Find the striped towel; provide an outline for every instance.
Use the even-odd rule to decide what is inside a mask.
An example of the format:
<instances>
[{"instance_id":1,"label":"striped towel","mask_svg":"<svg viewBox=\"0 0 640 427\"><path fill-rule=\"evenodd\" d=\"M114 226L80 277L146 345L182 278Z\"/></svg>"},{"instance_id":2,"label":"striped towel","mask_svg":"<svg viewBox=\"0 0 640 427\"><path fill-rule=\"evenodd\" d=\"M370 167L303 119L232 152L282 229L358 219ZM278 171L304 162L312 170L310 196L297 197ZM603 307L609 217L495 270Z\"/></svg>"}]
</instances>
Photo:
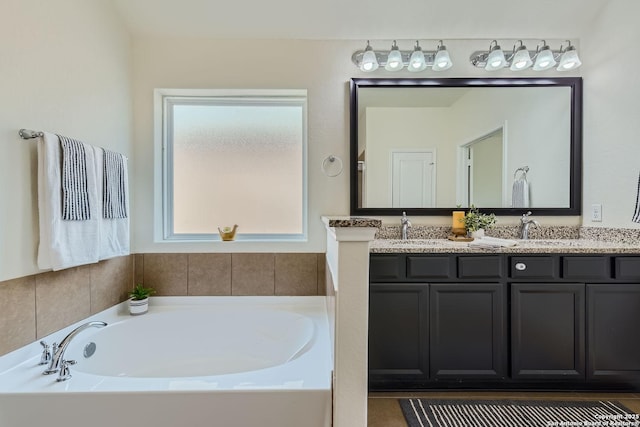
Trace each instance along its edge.
<instances>
[{"instance_id":1,"label":"striped towel","mask_svg":"<svg viewBox=\"0 0 640 427\"><path fill-rule=\"evenodd\" d=\"M106 219L123 218L127 218L128 214L127 209L125 171L125 164L123 155L109 150L103 149L103 217Z\"/></svg>"},{"instance_id":2,"label":"striped towel","mask_svg":"<svg viewBox=\"0 0 640 427\"><path fill-rule=\"evenodd\" d=\"M91 218L87 180L87 167L84 143L64 136L58 135L62 151L62 174L61 179L62 201L62 219L75 221L82 220L88 220Z\"/></svg>"},{"instance_id":3,"label":"striped towel","mask_svg":"<svg viewBox=\"0 0 640 427\"><path fill-rule=\"evenodd\" d=\"M634 214L632 218L632 221L636 223L640 223L640 175L638 181L638 186L636 198L636 202Z\"/></svg>"}]
</instances>

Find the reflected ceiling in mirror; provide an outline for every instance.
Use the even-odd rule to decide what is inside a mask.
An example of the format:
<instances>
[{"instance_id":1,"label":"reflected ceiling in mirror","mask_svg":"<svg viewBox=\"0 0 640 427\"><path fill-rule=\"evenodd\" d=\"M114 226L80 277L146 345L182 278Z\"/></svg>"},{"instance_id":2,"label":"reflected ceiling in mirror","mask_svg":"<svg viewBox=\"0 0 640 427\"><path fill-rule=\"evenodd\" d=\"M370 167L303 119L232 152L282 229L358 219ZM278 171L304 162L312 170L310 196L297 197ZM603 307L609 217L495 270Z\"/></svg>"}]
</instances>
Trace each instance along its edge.
<instances>
[{"instance_id":1,"label":"reflected ceiling in mirror","mask_svg":"<svg viewBox=\"0 0 640 427\"><path fill-rule=\"evenodd\" d=\"M520 215L527 210L546 215L580 215L582 84L581 77L540 79L351 79L351 213L355 215L401 215L403 210L412 215L446 215L457 207L474 206L503 215Z\"/></svg>"}]
</instances>

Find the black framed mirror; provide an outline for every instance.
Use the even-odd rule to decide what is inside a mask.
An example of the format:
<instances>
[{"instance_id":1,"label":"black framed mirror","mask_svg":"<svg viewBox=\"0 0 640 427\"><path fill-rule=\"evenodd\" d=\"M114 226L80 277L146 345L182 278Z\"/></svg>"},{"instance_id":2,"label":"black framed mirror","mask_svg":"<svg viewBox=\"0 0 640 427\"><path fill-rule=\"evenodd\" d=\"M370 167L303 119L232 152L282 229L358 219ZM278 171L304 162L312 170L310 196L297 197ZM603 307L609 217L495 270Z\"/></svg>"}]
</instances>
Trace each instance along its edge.
<instances>
[{"instance_id":1,"label":"black framed mirror","mask_svg":"<svg viewBox=\"0 0 640 427\"><path fill-rule=\"evenodd\" d=\"M473 206L502 215L520 215L529 210L538 215L581 215L582 182L582 80L579 76L562 78L532 78L350 79L350 210L353 215L447 215L456 208Z\"/></svg>"}]
</instances>

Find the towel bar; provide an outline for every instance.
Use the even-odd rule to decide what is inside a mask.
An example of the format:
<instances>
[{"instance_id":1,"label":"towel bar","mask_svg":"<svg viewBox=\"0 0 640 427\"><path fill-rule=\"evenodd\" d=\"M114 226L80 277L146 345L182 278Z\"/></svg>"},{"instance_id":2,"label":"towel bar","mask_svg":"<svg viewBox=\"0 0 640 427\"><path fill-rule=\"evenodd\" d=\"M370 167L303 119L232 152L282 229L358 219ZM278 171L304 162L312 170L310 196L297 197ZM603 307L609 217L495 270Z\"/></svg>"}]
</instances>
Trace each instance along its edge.
<instances>
[{"instance_id":1,"label":"towel bar","mask_svg":"<svg viewBox=\"0 0 640 427\"><path fill-rule=\"evenodd\" d=\"M40 131L36 131L25 129L20 129L19 132L20 137L26 140L44 136L44 133Z\"/></svg>"}]
</instances>

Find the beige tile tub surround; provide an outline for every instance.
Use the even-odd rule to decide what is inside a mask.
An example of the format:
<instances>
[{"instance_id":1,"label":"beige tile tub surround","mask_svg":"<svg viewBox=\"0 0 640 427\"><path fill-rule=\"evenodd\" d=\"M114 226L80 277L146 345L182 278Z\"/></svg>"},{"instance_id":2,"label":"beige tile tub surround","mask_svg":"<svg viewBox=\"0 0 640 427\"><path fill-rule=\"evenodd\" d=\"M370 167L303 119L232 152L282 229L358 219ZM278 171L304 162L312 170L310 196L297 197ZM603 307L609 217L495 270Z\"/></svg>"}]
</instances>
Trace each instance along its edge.
<instances>
[{"instance_id":1,"label":"beige tile tub surround","mask_svg":"<svg viewBox=\"0 0 640 427\"><path fill-rule=\"evenodd\" d=\"M283 296L325 295L325 253L166 253L158 254L135 254L135 271L134 275L136 282L155 288L158 295L243 296L253 295L258 296L276 295Z\"/></svg>"},{"instance_id":2,"label":"beige tile tub surround","mask_svg":"<svg viewBox=\"0 0 640 427\"><path fill-rule=\"evenodd\" d=\"M210 253L206 254L188 254L188 276L187 289L188 295L198 296L217 295L231 295L231 254L219 254Z\"/></svg>"},{"instance_id":3,"label":"beige tile tub surround","mask_svg":"<svg viewBox=\"0 0 640 427\"><path fill-rule=\"evenodd\" d=\"M0 284L0 354L4 354L29 343L34 341L36 337L35 289L35 275L2 282Z\"/></svg>"},{"instance_id":4,"label":"beige tile tub surround","mask_svg":"<svg viewBox=\"0 0 640 427\"><path fill-rule=\"evenodd\" d=\"M264 296L271 295L275 295L275 254L263 253L234 253L232 256L232 294L241 296L246 295L259 295Z\"/></svg>"},{"instance_id":5,"label":"beige tile tub surround","mask_svg":"<svg viewBox=\"0 0 640 427\"><path fill-rule=\"evenodd\" d=\"M5 354L33 341L125 300L134 283L143 283L156 289L158 295L325 295L325 253L319 253L164 253L160 254L139 254L106 260L99 263L0 282L0 355Z\"/></svg>"},{"instance_id":6,"label":"beige tile tub surround","mask_svg":"<svg viewBox=\"0 0 640 427\"><path fill-rule=\"evenodd\" d=\"M289 254L276 254L275 259L275 295L318 295L318 288L317 284L319 273L317 262L317 257L315 253L299 254L295 253Z\"/></svg>"},{"instance_id":7,"label":"beige tile tub surround","mask_svg":"<svg viewBox=\"0 0 640 427\"><path fill-rule=\"evenodd\" d=\"M0 355L5 354L33 341L69 325L88 316L125 300L132 284L133 262L131 255L103 261L99 263L53 272L48 272L7 281L0 282Z\"/></svg>"}]
</instances>

